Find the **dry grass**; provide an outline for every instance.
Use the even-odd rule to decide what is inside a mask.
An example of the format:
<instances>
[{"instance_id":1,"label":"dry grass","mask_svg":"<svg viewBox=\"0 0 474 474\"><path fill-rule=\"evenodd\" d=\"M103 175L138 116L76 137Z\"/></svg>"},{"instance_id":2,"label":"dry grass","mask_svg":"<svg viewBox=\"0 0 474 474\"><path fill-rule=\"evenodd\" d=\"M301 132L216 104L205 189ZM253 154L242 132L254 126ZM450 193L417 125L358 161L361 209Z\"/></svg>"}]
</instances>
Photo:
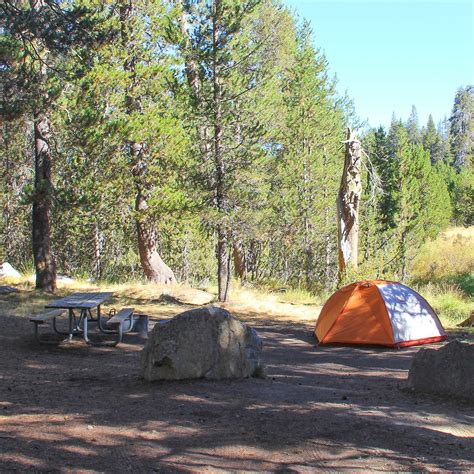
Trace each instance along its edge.
<instances>
[{"instance_id":1,"label":"dry grass","mask_svg":"<svg viewBox=\"0 0 474 474\"><path fill-rule=\"evenodd\" d=\"M0 279L0 284L8 284L17 288L19 292L6 295L0 295L2 313L12 315L24 317L44 311L44 306L50 301L74 292L112 291L114 295L113 299L103 306L103 311L107 312L113 307L133 306L136 311L148 314L154 319L166 319L192 307L213 302L216 292L215 288L209 287L207 292L197 290L185 285L162 285L140 282L130 282L122 284L95 284L91 282L76 280L69 282L58 281L58 289L54 295L34 290L34 284L32 278L10 279ZM246 320L265 319L269 318L287 321L314 324L317 318L321 307L316 300L305 296L307 302L303 304L299 303L281 302L281 294L264 292L236 286L232 290L230 302L220 305Z\"/></svg>"},{"instance_id":2,"label":"dry grass","mask_svg":"<svg viewBox=\"0 0 474 474\"><path fill-rule=\"evenodd\" d=\"M474 239L474 226L469 226L471 227L452 227L443 232L442 235L446 237L451 237L460 236L468 238Z\"/></svg>"},{"instance_id":3,"label":"dry grass","mask_svg":"<svg viewBox=\"0 0 474 474\"><path fill-rule=\"evenodd\" d=\"M457 227L448 229L435 240L425 244L412 266L413 283L421 294L427 299L439 315L442 322L447 328L454 327L467 318L474 309L474 227L465 228Z\"/></svg>"},{"instance_id":4,"label":"dry grass","mask_svg":"<svg viewBox=\"0 0 474 474\"><path fill-rule=\"evenodd\" d=\"M282 301L282 295L277 293L269 293L259 290L243 288L237 288L232 291L230 302L222 305L232 313L243 314L247 315L247 319L251 316L262 319L269 319L308 324L315 324L322 306L314 298L304 303L299 302L293 303Z\"/></svg>"},{"instance_id":5,"label":"dry grass","mask_svg":"<svg viewBox=\"0 0 474 474\"><path fill-rule=\"evenodd\" d=\"M442 323L445 328L454 328L460 323L469 317L474 308L474 301L466 297L463 291L456 285L430 283L416 288L419 292L430 304L439 316Z\"/></svg>"},{"instance_id":6,"label":"dry grass","mask_svg":"<svg viewBox=\"0 0 474 474\"><path fill-rule=\"evenodd\" d=\"M115 297L103 307L104 311L125 306L133 306L137 312L148 313L153 319L165 319L192 307L214 302L216 298L217 288L210 285L204 292L183 284L170 286L139 282L129 282L122 284L101 284L80 280L58 282L58 290L54 296L34 290L34 279L32 275L17 279L10 278L0 280L0 285L11 285L19 289L19 293L7 295L0 295L1 313L22 316L27 316L43 311L46 304L53 299L78 291L112 291ZM430 303L438 313L445 327L453 327L466 318L474 308L472 296L474 277L474 227L469 228L452 228L442 234L437 240L427 243L412 266L413 285ZM312 294L303 289L290 289L278 290L243 287L232 281L230 302L221 305L244 320L260 321L271 319L311 325L315 324L325 297Z\"/></svg>"},{"instance_id":7,"label":"dry grass","mask_svg":"<svg viewBox=\"0 0 474 474\"><path fill-rule=\"evenodd\" d=\"M432 281L453 278L457 276L468 274L474 272L474 227L467 228L452 228L441 234L439 238L426 244L425 245L413 263L412 272L415 278L426 281Z\"/></svg>"}]
</instances>

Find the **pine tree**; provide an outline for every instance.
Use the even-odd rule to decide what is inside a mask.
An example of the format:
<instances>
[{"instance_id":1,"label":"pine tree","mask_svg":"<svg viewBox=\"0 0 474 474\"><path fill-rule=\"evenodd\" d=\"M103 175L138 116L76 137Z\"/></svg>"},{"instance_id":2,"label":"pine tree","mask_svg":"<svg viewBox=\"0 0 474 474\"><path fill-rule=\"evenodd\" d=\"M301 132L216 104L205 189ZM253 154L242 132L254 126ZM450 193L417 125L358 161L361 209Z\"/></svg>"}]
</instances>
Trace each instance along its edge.
<instances>
[{"instance_id":1,"label":"pine tree","mask_svg":"<svg viewBox=\"0 0 474 474\"><path fill-rule=\"evenodd\" d=\"M384 129L381 125L379 128L370 130L363 139L363 146L367 153L366 159L367 163L362 178L364 185L361 208L361 247L363 256L362 261L363 271L367 271L373 276L382 277L383 262L387 256L390 260L389 252L386 247L386 241L391 232L390 221L390 213L394 206L390 199L394 196L390 187L392 183L390 176L391 169L388 165L390 161L388 138Z\"/></svg>"},{"instance_id":2,"label":"pine tree","mask_svg":"<svg viewBox=\"0 0 474 474\"><path fill-rule=\"evenodd\" d=\"M461 170L464 166L473 167L474 157L474 86L469 85L464 88L459 88L455 97L452 113L450 119L451 151L453 158L453 165L457 170Z\"/></svg>"},{"instance_id":3,"label":"pine tree","mask_svg":"<svg viewBox=\"0 0 474 474\"><path fill-rule=\"evenodd\" d=\"M454 176L452 190L452 198L454 205L454 217L455 223L468 227L474 225L474 172L470 169L463 169L462 171Z\"/></svg>"},{"instance_id":4,"label":"pine tree","mask_svg":"<svg viewBox=\"0 0 474 474\"><path fill-rule=\"evenodd\" d=\"M421 136L418 117L417 111L415 106L413 104L411 111L411 113L406 123L406 128L407 130L409 143L417 145L421 143Z\"/></svg>"},{"instance_id":5,"label":"pine tree","mask_svg":"<svg viewBox=\"0 0 474 474\"><path fill-rule=\"evenodd\" d=\"M32 146L32 123L23 116L13 120L1 122L2 129L0 145L0 263L7 261L16 268L25 264L26 259L32 261L31 242L31 218L28 207L23 202L25 188L30 184L32 176L31 164L34 160Z\"/></svg>"},{"instance_id":6,"label":"pine tree","mask_svg":"<svg viewBox=\"0 0 474 474\"><path fill-rule=\"evenodd\" d=\"M334 265L337 260L336 245L336 220L334 216L334 208L343 160L342 142L344 138L343 125L343 112L335 99L334 84L328 77L326 58L311 45L311 30L308 24L304 24L298 34L294 63L285 73L283 83L285 109L284 113L285 121L281 137L281 151L277 156L278 169L275 175L273 204L278 217L275 222L277 235L281 235L273 247L278 247L280 267L284 277L297 281L303 279L310 288L315 282L321 279L328 285L332 283ZM324 255L323 260L315 258L318 253Z\"/></svg>"},{"instance_id":7,"label":"pine tree","mask_svg":"<svg viewBox=\"0 0 474 474\"><path fill-rule=\"evenodd\" d=\"M408 134L403 127L399 127L396 136L396 146L393 151L398 160L399 166L399 188L397 212L395 216L397 248L396 258L394 262L400 278L406 280L409 261L427 238L434 238L440 230L448 224L451 213L450 200L446 184L440 175L432 168L429 155L421 145L413 145L409 143Z\"/></svg>"},{"instance_id":8,"label":"pine tree","mask_svg":"<svg viewBox=\"0 0 474 474\"><path fill-rule=\"evenodd\" d=\"M32 118L34 130L34 185L30 197L32 205L32 243L36 274L36 288L53 292L56 287L56 268L51 245L51 210L53 194L52 177L54 160L52 147L51 112L54 102L60 94L69 72L65 66L65 59L71 51L79 55L77 50L95 41L94 36L86 31L94 23L94 13L74 5L61 6L41 0L37 0L28 3L5 1L0 12L0 20L3 50L6 54L2 62L3 74L2 116L10 118L27 114Z\"/></svg>"},{"instance_id":9,"label":"pine tree","mask_svg":"<svg viewBox=\"0 0 474 474\"><path fill-rule=\"evenodd\" d=\"M125 217L132 220L136 237L133 247L137 249L143 273L148 280L163 283L176 282L175 275L162 259L158 249L175 236L179 225L169 226L170 215L181 211L187 205L181 178L188 146L188 139L182 125L182 107L176 89L175 66L177 59L167 42L167 30L172 13L162 2L143 2L139 0L121 5L108 20L116 33L114 40L104 44L91 58L92 65L89 72L76 85L71 97L75 113L71 125L74 134L81 137L76 144L79 158L86 159L90 166L89 170L98 170L97 176L102 178L105 188L93 189L87 183L89 176L83 175L83 185L88 186L87 201L101 208L99 220L90 223L91 238L99 243L112 210L106 206L108 198L99 197L105 192L113 192L114 186L125 205L134 210ZM95 246L96 255L100 246Z\"/></svg>"},{"instance_id":10,"label":"pine tree","mask_svg":"<svg viewBox=\"0 0 474 474\"><path fill-rule=\"evenodd\" d=\"M268 76L267 64L259 62L258 51L269 44L270 39L255 34L251 42L251 31L243 27L255 17L260 1L241 1L215 0L211 2L181 3L180 25L181 33L180 52L185 61L185 69L193 110L200 161L198 173L206 207L206 220L216 235L217 273L219 300L224 301L228 298L232 240L235 229L242 224L241 213L242 199L251 188L249 181L252 175L247 172L261 153L257 145L259 139L263 134L259 126L258 107L255 93ZM262 25L257 21L253 24L258 30Z\"/></svg>"},{"instance_id":11,"label":"pine tree","mask_svg":"<svg viewBox=\"0 0 474 474\"><path fill-rule=\"evenodd\" d=\"M434 122L432 115L430 113L428 120L427 125L422 134L422 142L425 150L429 152L432 165L436 163L444 158L443 153L442 140L438 133L436 128Z\"/></svg>"}]
</instances>

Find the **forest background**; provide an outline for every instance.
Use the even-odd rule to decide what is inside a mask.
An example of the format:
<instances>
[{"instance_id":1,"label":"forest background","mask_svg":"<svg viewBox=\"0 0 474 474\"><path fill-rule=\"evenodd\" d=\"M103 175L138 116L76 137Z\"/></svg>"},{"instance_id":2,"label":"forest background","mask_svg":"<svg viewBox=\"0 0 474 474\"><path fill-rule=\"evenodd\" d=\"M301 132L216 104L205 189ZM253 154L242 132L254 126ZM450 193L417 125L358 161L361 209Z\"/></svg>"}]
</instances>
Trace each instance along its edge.
<instances>
[{"instance_id":1,"label":"forest background","mask_svg":"<svg viewBox=\"0 0 474 474\"><path fill-rule=\"evenodd\" d=\"M459 85L449 117L436 125L431 115L426 124L419 124L415 106L407 119L393 118L389 127L370 128L359 122L350 98L338 94L324 54L313 41L311 28L276 0L152 1L131 0L114 2L90 0L61 3L45 0L27 2L8 0L0 8L1 36L2 138L0 153L1 259L26 272L36 271L36 288L55 291L57 272L93 281L120 282L144 279L160 283L184 282L197 288L216 284L220 301L228 299L230 281L265 289L295 289L322 296L349 281L366 278L394 279L415 284L437 284L437 294L455 294L465 312L473 290L472 239L460 237L451 249L459 265L451 273L437 263L431 242L450 225L473 226L474 86ZM338 273L336 198L344 163L346 128L357 129L364 148L358 265Z\"/></svg>"}]
</instances>

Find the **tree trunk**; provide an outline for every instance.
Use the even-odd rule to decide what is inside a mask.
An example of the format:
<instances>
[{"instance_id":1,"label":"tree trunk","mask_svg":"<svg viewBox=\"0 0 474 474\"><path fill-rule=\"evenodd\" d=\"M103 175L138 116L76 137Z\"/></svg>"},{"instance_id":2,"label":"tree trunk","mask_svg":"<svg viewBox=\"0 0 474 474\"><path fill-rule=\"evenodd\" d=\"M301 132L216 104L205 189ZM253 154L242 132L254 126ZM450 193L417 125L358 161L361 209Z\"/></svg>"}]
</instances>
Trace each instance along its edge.
<instances>
[{"instance_id":1,"label":"tree trunk","mask_svg":"<svg viewBox=\"0 0 474 474\"><path fill-rule=\"evenodd\" d=\"M328 231L331 227L331 219L330 210L327 206L324 213L325 230L325 246L324 244L325 252L324 256L325 258L324 274L325 280L325 288L329 290L333 283L333 277L332 248L333 247L332 242L333 235ZM328 194L328 188L326 183L322 183L322 191L324 202L327 202ZM328 160L326 148L323 148L323 169L325 169L328 163Z\"/></svg>"},{"instance_id":2,"label":"tree trunk","mask_svg":"<svg viewBox=\"0 0 474 474\"><path fill-rule=\"evenodd\" d=\"M139 156L143 148L142 144L132 143L131 146L132 154L135 158L135 162L133 170L136 186L135 206L136 216L136 224L138 245L141 265L144 273L147 280L156 283L173 284L177 281L173 272L170 268L162 259L157 250L157 235L153 219L149 214L149 209L147 199L147 190L144 184L145 180L142 175L146 168Z\"/></svg>"},{"instance_id":3,"label":"tree trunk","mask_svg":"<svg viewBox=\"0 0 474 474\"><path fill-rule=\"evenodd\" d=\"M222 153L222 103L220 77L220 68L218 62L218 52L219 30L220 25L218 12L219 8L219 0L213 0L212 8L213 16L213 106L214 113L213 122L213 154L215 174L215 202L219 215L219 220L222 221L223 216L227 210L227 202L225 188L225 165ZM228 231L221 221L217 226L217 233L218 239L217 248L218 270L218 300L224 303L228 298L228 294L230 274L229 270L230 260L228 257Z\"/></svg>"},{"instance_id":4,"label":"tree trunk","mask_svg":"<svg viewBox=\"0 0 474 474\"><path fill-rule=\"evenodd\" d=\"M145 215L148 207L145 197L139 192L136 197L135 209L139 215L136 221L136 227L137 231L139 252L141 264L146 277L150 282L169 284L176 283L176 279L173 272L161 258L156 249L156 234L152 225L149 225L147 218L141 219L140 214Z\"/></svg>"},{"instance_id":5,"label":"tree trunk","mask_svg":"<svg viewBox=\"0 0 474 474\"><path fill-rule=\"evenodd\" d=\"M400 249L401 271L401 281L404 282L406 281L407 273L407 268L406 247L406 241L407 233L406 229L404 229L401 236Z\"/></svg>"},{"instance_id":6,"label":"tree trunk","mask_svg":"<svg viewBox=\"0 0 474 474\"><path fill-rule=\"evenodd\" d=\"M212 112L208 111L209 104L203 97L201 87L199 67L196 58L199 53L193 50L187 18L189 11L188 2L184 0L175 0L175 4L179 4L181 9L180 16L180 27L184 42L182 54L185 62L185 72L195 109L199 118L197 128L200 152L203 161L213 164L213 175L210 185L214 191L213 204L219 213L219 220L214 227L217 235L216 255L218 263L218 299L222 302L227 301L228 295L230 272L229 273L230 261L228 247L229 232L222 220L227 204L225 189L225 168L222 153L222 103L220 77L220 67L218 63L219 39L220 16L219 0L212 0L212 39L213 43L212 54ZM206 125L205 115L212 117L212 124Z\"/></svg>"},{"instance_id":7,"label":"tree trunk","mask_svg":"<svg viewBox=\"0 0 474 474\"><path fill-rule=\"evenodd\" d=\"M247 282L247 277L246 258L243 244L240 239L235 239L233 243L233 252L234 268L235 276L240 279L241 282Z\"/></svg>"},{"instance_id":8,"label":"tree trunk","mask_svg":"<svg viewBox=\"0 0 474 474\"><path fill-rule=\"evenodd\" d=\"M227 301L228 295L230 276L229 268L230 266L230 260L228 250L228 239L226 230L219 224L217 231L218 242L216 251L218 263L218 299L221 303Z\"/></svg>"},{"instance_id":9,"label":"tree trunk","mask_svg":"<svg viewBox=\"0 0 474 474\"><path fill-rule=\"evenodd\" d=\"M339 278L341 279L343 274L347 267L357 268L358 262L359 216L359 207L362 189L361 178L361 145L354 132L348 128L347 135L344 168L341 180L340 188L337 200L338 224L338 246L339 268Z\"/></svg>"},{"instance_id":10,"label":"tree trunk","mask_svg":"<svg viewBox=\"0 0 474 474\"><path fill-rule=\"evenodd\" d=\"M49 144L51 133L48 119L45 113L41 112L35 112L34 118L35 160L35 184L32 214L32 242L33 252L36 274L36 288L52 292L56 289L56 271L55 264L51 249L51 240L50 236L51 232L50 224L51 202L51 190L52 186L51 177L51 152Z\"/></svg>"},{"instance_id":11,"label":"tree trunk","mask_svg":"<svg viewBox=\"0 0 474 474\"><path fill-rule=\"evenodd\" d=\"M94 273L96 280L100 280L102 276L102 254L103 240L103 236L99 228L98 222L94 222Z\"/></svg>"}]
</instances>

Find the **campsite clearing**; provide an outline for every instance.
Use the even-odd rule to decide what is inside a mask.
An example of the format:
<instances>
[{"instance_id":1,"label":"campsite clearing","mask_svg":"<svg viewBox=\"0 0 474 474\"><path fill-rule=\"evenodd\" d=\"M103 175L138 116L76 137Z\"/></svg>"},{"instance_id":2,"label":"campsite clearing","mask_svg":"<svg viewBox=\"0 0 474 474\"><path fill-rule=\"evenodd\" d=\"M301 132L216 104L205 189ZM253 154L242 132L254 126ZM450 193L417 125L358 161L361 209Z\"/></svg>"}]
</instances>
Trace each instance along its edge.
<instances>
[{"instance_id":1,"label":"campsite clearing","mask_svg":"<svg viewBox=\"0 0 474 474\"><path fill-rule=\"evenodd\" d=\"M371 470L469 470L474 460L474 421L472 407L465 403L416 394L403 389L412 358L419 346L398 350L368 347L316 346L313 336L314 324L303 321L230 308L233 314L255 327L263 339L267 378L212 382L200 380L180 382L148 383L139 378L139 361L143 340L129 335L118 348L91 347L79 342L57 347L35 345L28 318L1 313L0 357L2 361L0 391L0 469L74 471L83 470L148 472L152 471L259 470L310 472L316 469ZM184 305L154 305L164 318L190 308ZM314 319L315 306L301 307ZM12 310L15 295L7 295Z\"/></svg>"}]
</instances>

